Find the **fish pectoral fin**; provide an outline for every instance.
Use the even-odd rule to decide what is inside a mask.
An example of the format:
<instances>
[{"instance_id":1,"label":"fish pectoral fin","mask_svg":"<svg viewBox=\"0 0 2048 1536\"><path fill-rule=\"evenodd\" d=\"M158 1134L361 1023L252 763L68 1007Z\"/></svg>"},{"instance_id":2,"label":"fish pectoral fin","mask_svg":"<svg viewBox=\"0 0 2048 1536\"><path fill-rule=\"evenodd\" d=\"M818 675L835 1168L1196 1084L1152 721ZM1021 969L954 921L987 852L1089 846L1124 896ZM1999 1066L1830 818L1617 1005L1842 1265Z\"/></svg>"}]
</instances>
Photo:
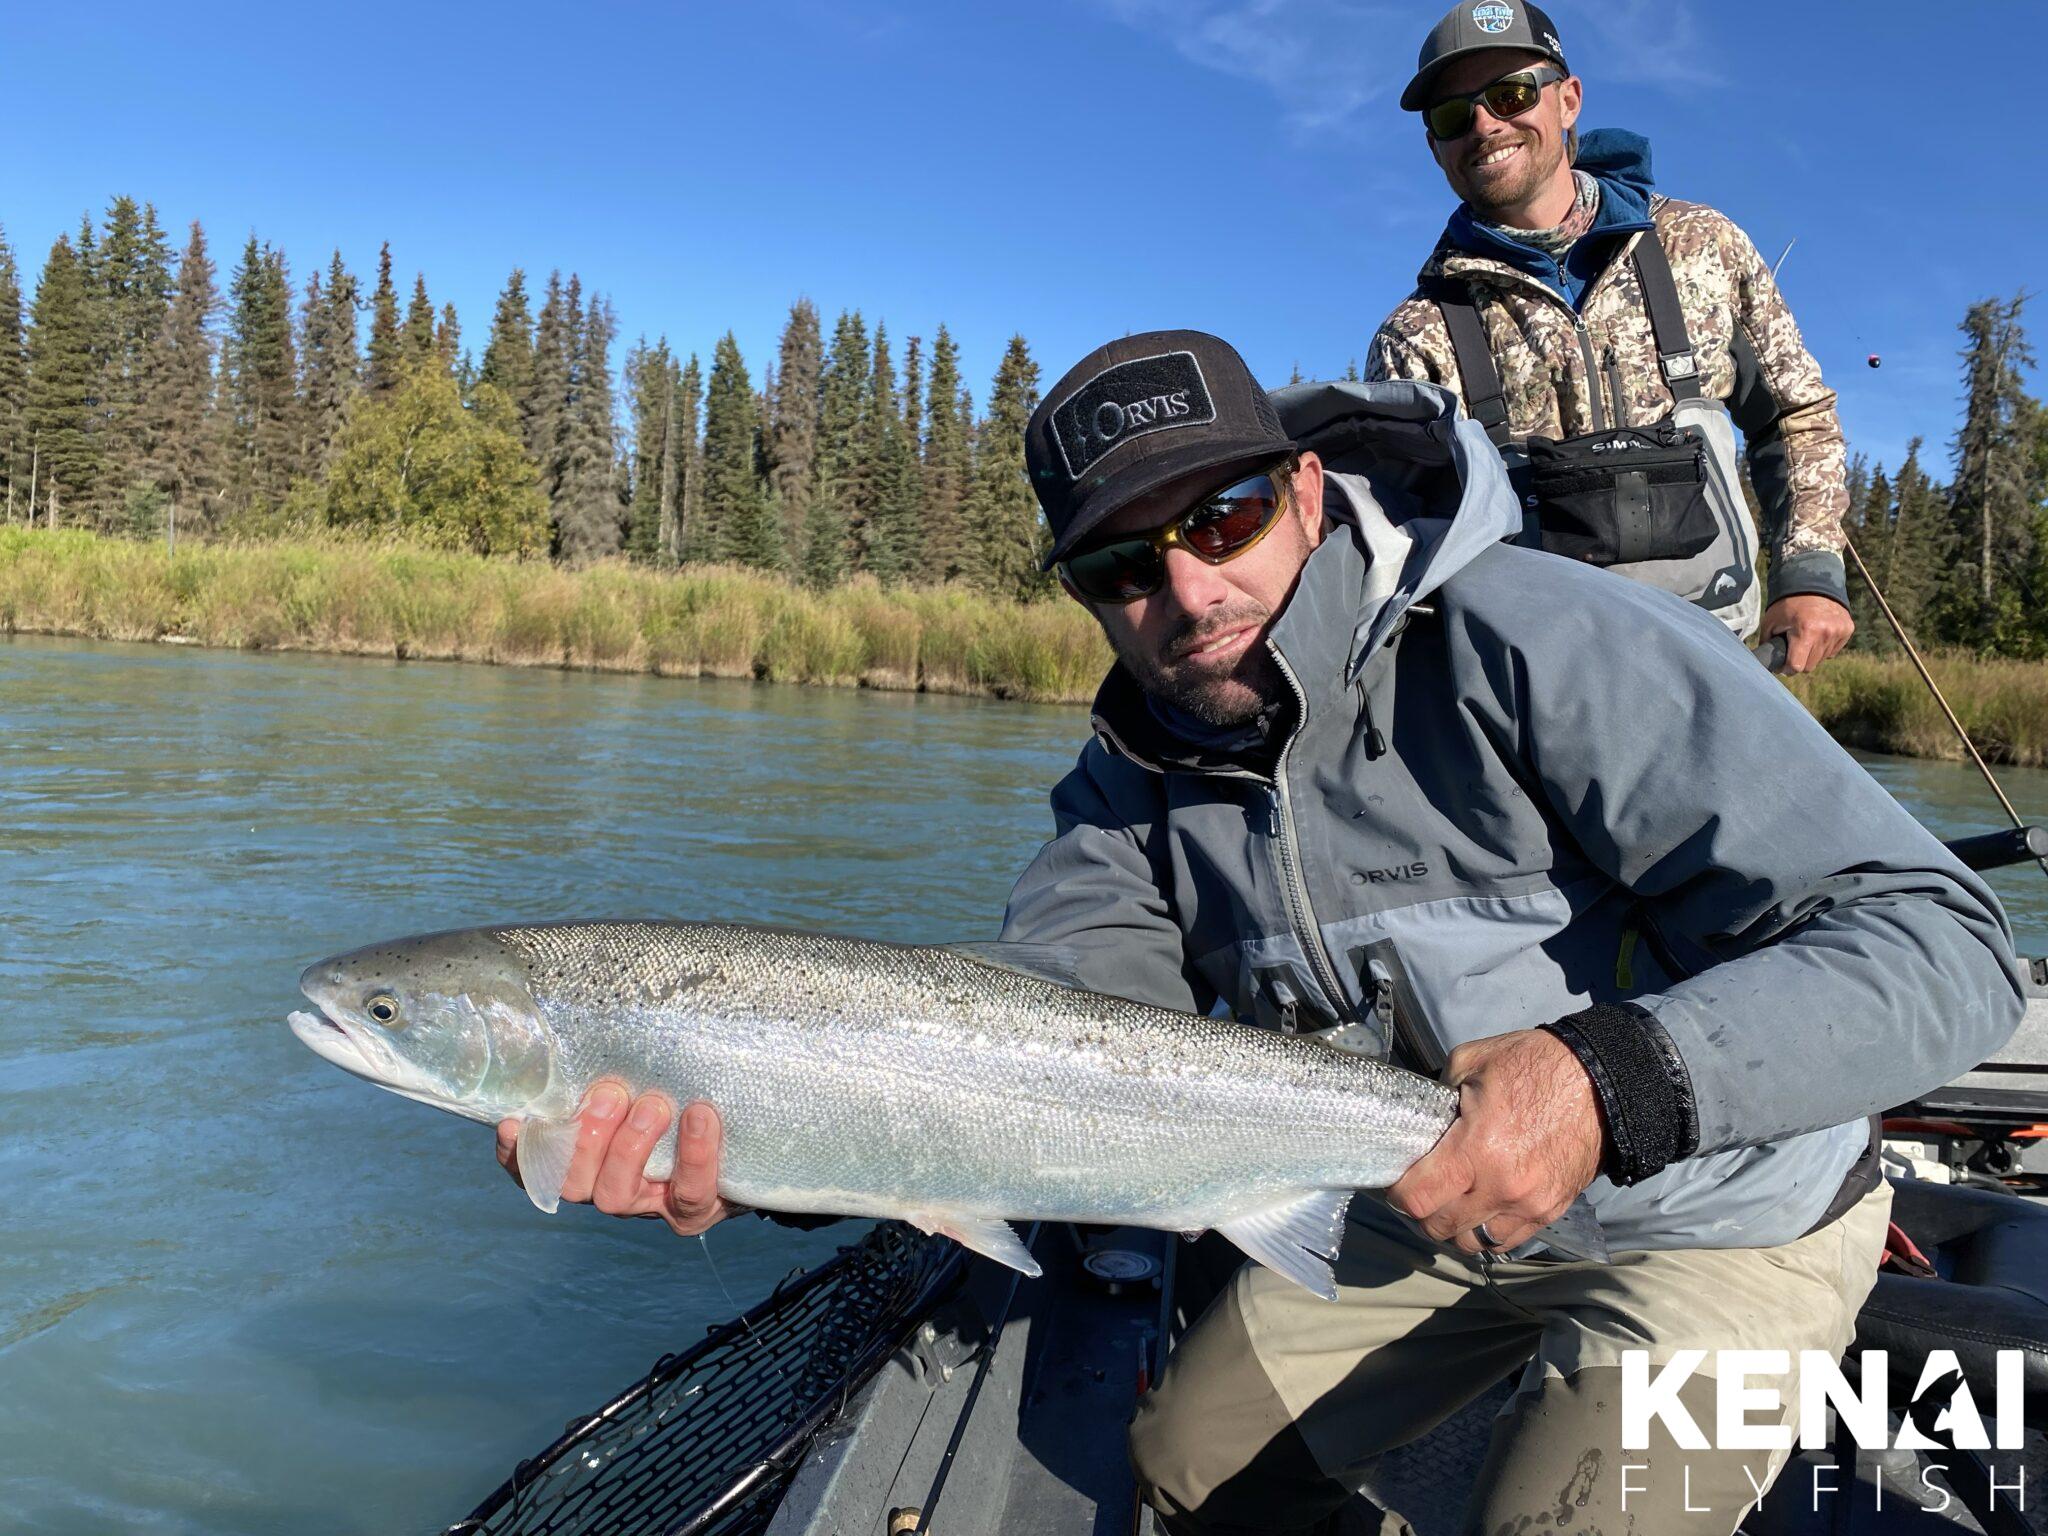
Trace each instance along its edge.
<instances>
[{"instance_id":1,"label":"fish pectoral fin","mask_svg":"<svg viewBox=\"0 0 2048 1536\"><path fill-rule=\"evenodd\" d=\"M1034 1278L1042 1275L1042 1268L1008 1223L1000 1219L984 1219L949 1213L921 1213L906 1218L919 1230L948 1237L970 1250Z\"/></svg>"},{"instance_id":2,"label":"fish pectoral fin","mask_svg":"<svg viewBox=\"0 0 2048 1536\"><path fill-rule=\"evenodd\" d=\"M557 1210L561 1194L579 1138L579 1120L572 1120L529 1119L522 1121L516 1145L516 1159L522 1184L534 1205L549 1215Z\"/></svg>"},{"instance_id":3,"label":"fish pectoral fin","mask_svg":"<svg viewBox=\"0 0 2048 1536\"><path fill-rule=\"evenodd\" d=\"M1313 1190L1288 1198L1283 1203L1217 1224L1215 1228L1252 1258L1326 1300L1336 1300L1337 1293L1331 1261L1338 1255L1345 1214L1352 1190Z\"/></svg>"},{"instance_id":4,"label":"fish pectoral fin","mask_svg":"<svg viewBox=\"0 0 2048 1536\"><path fill-rule=\"evenodd\" d=\"M1569 1257L1604 1263L1612 1262L1604 1228L1585 1196L1581 1193L1556 1221L1534 1233L1534 1239L1543 1242L1549 1249Z\"/></svg>"}]
</instances>

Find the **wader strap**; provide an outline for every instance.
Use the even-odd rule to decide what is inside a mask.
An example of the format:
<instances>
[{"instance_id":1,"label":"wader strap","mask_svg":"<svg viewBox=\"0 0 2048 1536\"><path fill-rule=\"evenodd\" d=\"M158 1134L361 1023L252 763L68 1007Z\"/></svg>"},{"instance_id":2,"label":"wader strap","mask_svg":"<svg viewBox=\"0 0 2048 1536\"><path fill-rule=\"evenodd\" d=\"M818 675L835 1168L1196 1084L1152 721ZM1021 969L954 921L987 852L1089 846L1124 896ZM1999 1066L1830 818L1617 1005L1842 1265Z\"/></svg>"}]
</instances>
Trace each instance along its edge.
<instances>
[{"instance_id":1,"label":"wader strap","mask_svg":"<svg viewBox=\"0 0 2048 1536\"><path fill-rule=\"evenodd\" d=\"M1467 414L1480 425L1497 448L1506 446L1509 440L1508 416L1504 387L1482 323L1467 284L1441 279L1431 285L1430 293L1443 315L1462 382Z\"/></svg>"},{"instance_id":2,"label":"wader strap","mask_svg":"<svg viewBox=\"0 0 2048 1536\"><path fill-rule=\"evenodd\" d=\"M1654 228L1637 240L1632 256L1655 339L1663 375L1676 400L1701 397L1696 361L1668 257Z\"/></svg>"}]
</instances>

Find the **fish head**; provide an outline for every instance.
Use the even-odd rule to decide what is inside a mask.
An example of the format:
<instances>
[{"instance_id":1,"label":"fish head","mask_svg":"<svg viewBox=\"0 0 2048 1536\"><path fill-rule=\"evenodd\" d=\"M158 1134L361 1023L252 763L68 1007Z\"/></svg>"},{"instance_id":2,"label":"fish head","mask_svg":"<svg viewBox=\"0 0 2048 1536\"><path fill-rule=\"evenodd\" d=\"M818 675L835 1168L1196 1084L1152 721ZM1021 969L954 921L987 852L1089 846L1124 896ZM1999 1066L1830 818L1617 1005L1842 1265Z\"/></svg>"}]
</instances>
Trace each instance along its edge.
<instances>
[{"instance_id":1,"label":"fish head","mask_svg":"<svg viewBox=\"0 0 2048 1536\"><path fill-rule=\"evenodd\" d=\"M315 1010L292 1013L289 1024L300 1041L330 1062L391 1091L475 1119L494 1120L521 1113L548 1096L555 1080L555 1041L530 987L526 963L486 929L395 940L320 961L304 970L299 985Z\"/></svg>"}]
</instances>

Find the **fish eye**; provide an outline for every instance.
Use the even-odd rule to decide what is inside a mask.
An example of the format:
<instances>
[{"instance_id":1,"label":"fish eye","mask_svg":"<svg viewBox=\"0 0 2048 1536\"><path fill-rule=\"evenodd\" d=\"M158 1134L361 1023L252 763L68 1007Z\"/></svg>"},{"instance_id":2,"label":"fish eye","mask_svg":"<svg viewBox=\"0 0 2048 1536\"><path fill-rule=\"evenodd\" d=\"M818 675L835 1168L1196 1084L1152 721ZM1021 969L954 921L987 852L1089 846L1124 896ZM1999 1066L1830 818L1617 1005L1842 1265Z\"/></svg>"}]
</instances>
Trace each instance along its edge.
<instances>
[{"instance_id":1,"label":"fish eye","mask_svg":"<svg viewBox=\"0 0 2048 1536\"><path fill-rule=\"evenodd\" d=\"M394 1025L398 1018L400 1010L397 1001L388 994L377 994L369 999L365 1006L365 1011L372 1020L381 1025L389 1027Z\"/></svg>"}]
</instances>

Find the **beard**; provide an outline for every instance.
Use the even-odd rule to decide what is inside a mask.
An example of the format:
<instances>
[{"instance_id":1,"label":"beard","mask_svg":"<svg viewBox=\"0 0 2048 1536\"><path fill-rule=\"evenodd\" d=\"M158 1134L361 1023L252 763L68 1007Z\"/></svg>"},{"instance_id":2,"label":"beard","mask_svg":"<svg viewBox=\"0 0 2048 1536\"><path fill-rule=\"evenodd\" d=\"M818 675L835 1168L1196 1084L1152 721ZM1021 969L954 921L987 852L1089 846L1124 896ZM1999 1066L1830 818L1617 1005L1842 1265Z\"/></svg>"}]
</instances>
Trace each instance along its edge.
<instances>
[{"instance_id":1,"label":"beard","mask_svg":"<svg viewBox=\"0 0 2048 1536\"><path fill-rule=\"evenodd\" d=\"M1488 153L1518 142L1524 151L1509 162L1506 173L1487 174L1461 161L1451 179L1453 188L1483 222L1500 222L1497 216L1525 205L1558 171L1565 150L1561 140L1546 143L1538 133L1517 129L1513 135L1501 134L1488 142Z\"/></svg>"},{"instance_id":2,"label":"beard","mask_svg":"<svg viewBox=\"0 0 2048 1536\"><path fill-rule=\"evenodd\" d=\"M1132 639L1110 636L1118 658L1146 694L1211 726L1227 728L1248 724L1281 695L1285 683L1263 637L1272 612L1253 599L1245 598L1186 621L1156 649L1142 647ZM1259 625L1260 634L1238 654L1233 665L1224 670L1180 654L1184 649L1247 624Z\"/></svg>"}]
</instances>

